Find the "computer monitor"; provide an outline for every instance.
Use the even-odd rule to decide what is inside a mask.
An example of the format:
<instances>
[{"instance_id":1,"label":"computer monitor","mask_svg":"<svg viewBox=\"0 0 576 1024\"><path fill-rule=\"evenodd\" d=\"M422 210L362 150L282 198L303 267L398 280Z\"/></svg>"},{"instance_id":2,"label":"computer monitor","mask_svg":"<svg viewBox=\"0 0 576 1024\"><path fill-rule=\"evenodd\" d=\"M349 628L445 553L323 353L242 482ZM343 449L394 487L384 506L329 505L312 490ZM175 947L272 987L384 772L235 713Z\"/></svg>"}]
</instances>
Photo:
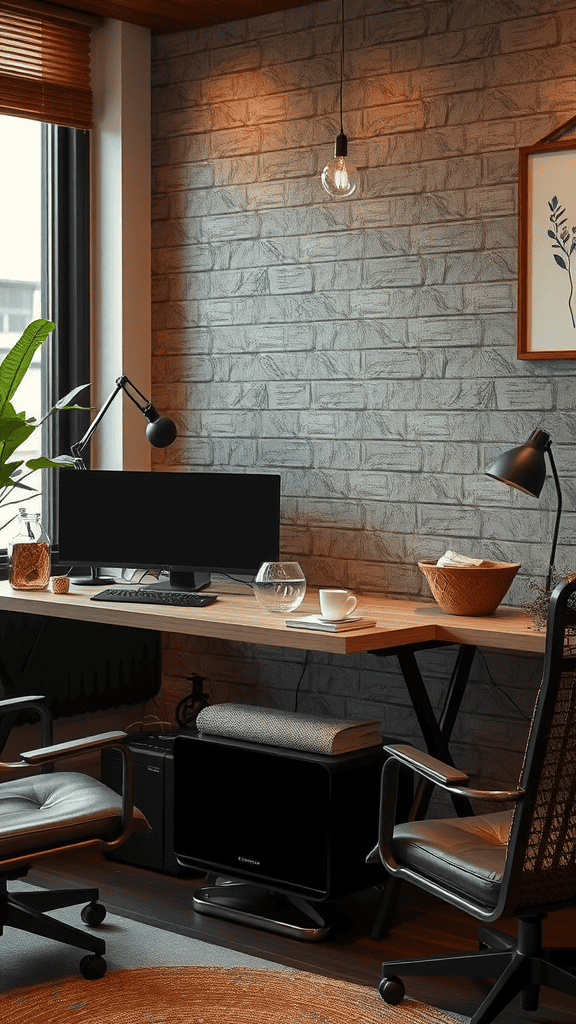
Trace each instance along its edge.
<instances>
[{"instance_id":1,"label":"computer monitor","mask_svg":"<svg viewBox=\"0 0 576 1024\"><path fill-rule=\"evenodd\" d=\"M245 576L254 576L263 561L274 561L279 558L280 476L276 474L210 472L146 472L66 469L58 471L58 526L59 560L62 565L97 567L157 569L169 570L171 587L178 589L198 589L210 582L210 573Z\"/></svg>"}]
</instances>

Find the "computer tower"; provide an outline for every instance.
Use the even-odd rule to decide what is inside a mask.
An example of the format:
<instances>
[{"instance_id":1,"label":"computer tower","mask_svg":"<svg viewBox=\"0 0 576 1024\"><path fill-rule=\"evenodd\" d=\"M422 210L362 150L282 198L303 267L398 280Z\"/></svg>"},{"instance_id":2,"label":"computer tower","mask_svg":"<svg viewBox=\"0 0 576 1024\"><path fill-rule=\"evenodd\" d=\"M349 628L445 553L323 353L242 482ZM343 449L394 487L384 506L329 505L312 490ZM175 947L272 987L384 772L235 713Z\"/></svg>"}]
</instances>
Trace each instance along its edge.
<instances>
[{"instance_id":1,"label":"computer tower","mask_svg":"<svg viewBox=\"0 0 576 1024\"><path fill-rule=\"evenodd\" d=\"M173 756L174 734L142 733L130 738L127 744L132 753L134 768L134 803L145 815L152 828L152 832L134 832L122 846L106 855L111 859L173 875L190 875L191 871L178 863L174 855L173 842L174 816L174 760ZM104 748L101 757L101 780L118 793L121 789L121 755L116 749Z\"/></svg>"},{"instance_id":2,"label":"computer tower","mask_svg":"<svg viewBox=\"0 0 576 1024\"><path fill-rule=\"evenodd\" d=\"M339 756L329 756L203 734L179 734L174 743L175 822L174 851L179 864L246 881L314 901L331 900L385 881L385 871L381 864L366 865L365 858L377 842L381 769L386 755L380 746Z\"/></svg>"}]
</instances>

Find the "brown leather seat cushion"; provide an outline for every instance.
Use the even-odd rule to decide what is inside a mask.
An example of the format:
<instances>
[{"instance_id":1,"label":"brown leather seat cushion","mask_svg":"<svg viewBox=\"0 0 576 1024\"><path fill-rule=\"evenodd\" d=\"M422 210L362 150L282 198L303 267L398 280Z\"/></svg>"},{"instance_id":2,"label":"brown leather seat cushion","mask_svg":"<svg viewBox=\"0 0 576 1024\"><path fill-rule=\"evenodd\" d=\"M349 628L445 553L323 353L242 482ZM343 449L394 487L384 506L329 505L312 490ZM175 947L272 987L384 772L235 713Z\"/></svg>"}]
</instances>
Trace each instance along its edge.
<instances>
[{"instance_id":1,"label":"brown leather seat cushion","mask_svg":"<svg viewBox=\"0 0 576 1024\"><path fill-rule=\"evenodd\" d=\"M394 829L393 854L398 863L416 870L423 875L458 893L468 896L489 907L496 906L505 865L507 847L513 812L507 811L462 818L417 821L399 825Z\"/></svg>"},{"instance_id":2,"label":"brown leather seat cushion","mask_svg":"<svg viewBox=\"0 0 576 1024\"><path fill-rule=\"evenodd\" d=\"M63 845L75 841L92 838L112 838L118 830L121 816L121 797L99 781L89 776L72 772L57 772L26 777L0 784L0 858ZM135 826L147 828L146 819L139 811L135 811Z\"/></svg>"}]
</instances>

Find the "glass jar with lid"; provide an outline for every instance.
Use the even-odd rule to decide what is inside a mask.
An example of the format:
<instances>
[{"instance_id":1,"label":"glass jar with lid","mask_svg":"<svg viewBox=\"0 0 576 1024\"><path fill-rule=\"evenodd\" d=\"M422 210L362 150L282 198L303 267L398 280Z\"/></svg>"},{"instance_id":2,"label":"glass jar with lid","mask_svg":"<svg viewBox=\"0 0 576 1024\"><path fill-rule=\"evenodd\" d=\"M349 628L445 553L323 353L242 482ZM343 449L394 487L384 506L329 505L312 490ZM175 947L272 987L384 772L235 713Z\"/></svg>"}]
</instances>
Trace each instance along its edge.
<instances>
[{"instance_id":1,"label":"glass jar with lid","mask_svg":"<svg viewBox=\"0 0 576 1024\"><path fill-rule=\"evenodd\" d=\"M9 566L9 582L13 589L22 590L46 590L49 584L51 569L50 540L44 529L39 512L29 512L24 508L19 508L17 532L8 544Z\"/></svg>"}]
</instances>

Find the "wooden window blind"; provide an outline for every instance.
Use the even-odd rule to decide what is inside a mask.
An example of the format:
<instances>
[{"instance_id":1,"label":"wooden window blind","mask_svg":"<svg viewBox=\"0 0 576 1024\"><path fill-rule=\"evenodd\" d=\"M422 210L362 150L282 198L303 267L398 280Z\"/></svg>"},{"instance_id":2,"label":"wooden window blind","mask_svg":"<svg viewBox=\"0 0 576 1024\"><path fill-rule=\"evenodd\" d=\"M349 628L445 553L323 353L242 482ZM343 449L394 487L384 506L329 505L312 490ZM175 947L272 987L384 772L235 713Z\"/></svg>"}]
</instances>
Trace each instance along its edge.
<instances>
[{"instance_id":1,"label":"wooden window blind","mask_svg":"<svg viewBox=\"0 0 576 1024\"><path fill-rule=\"evenodd\" d=\"M102 20L42 2L0 0L0 113L18 116L86 130L92 128L92 97L90 75L90 29Z\"/></svg>"}]
</instances>

